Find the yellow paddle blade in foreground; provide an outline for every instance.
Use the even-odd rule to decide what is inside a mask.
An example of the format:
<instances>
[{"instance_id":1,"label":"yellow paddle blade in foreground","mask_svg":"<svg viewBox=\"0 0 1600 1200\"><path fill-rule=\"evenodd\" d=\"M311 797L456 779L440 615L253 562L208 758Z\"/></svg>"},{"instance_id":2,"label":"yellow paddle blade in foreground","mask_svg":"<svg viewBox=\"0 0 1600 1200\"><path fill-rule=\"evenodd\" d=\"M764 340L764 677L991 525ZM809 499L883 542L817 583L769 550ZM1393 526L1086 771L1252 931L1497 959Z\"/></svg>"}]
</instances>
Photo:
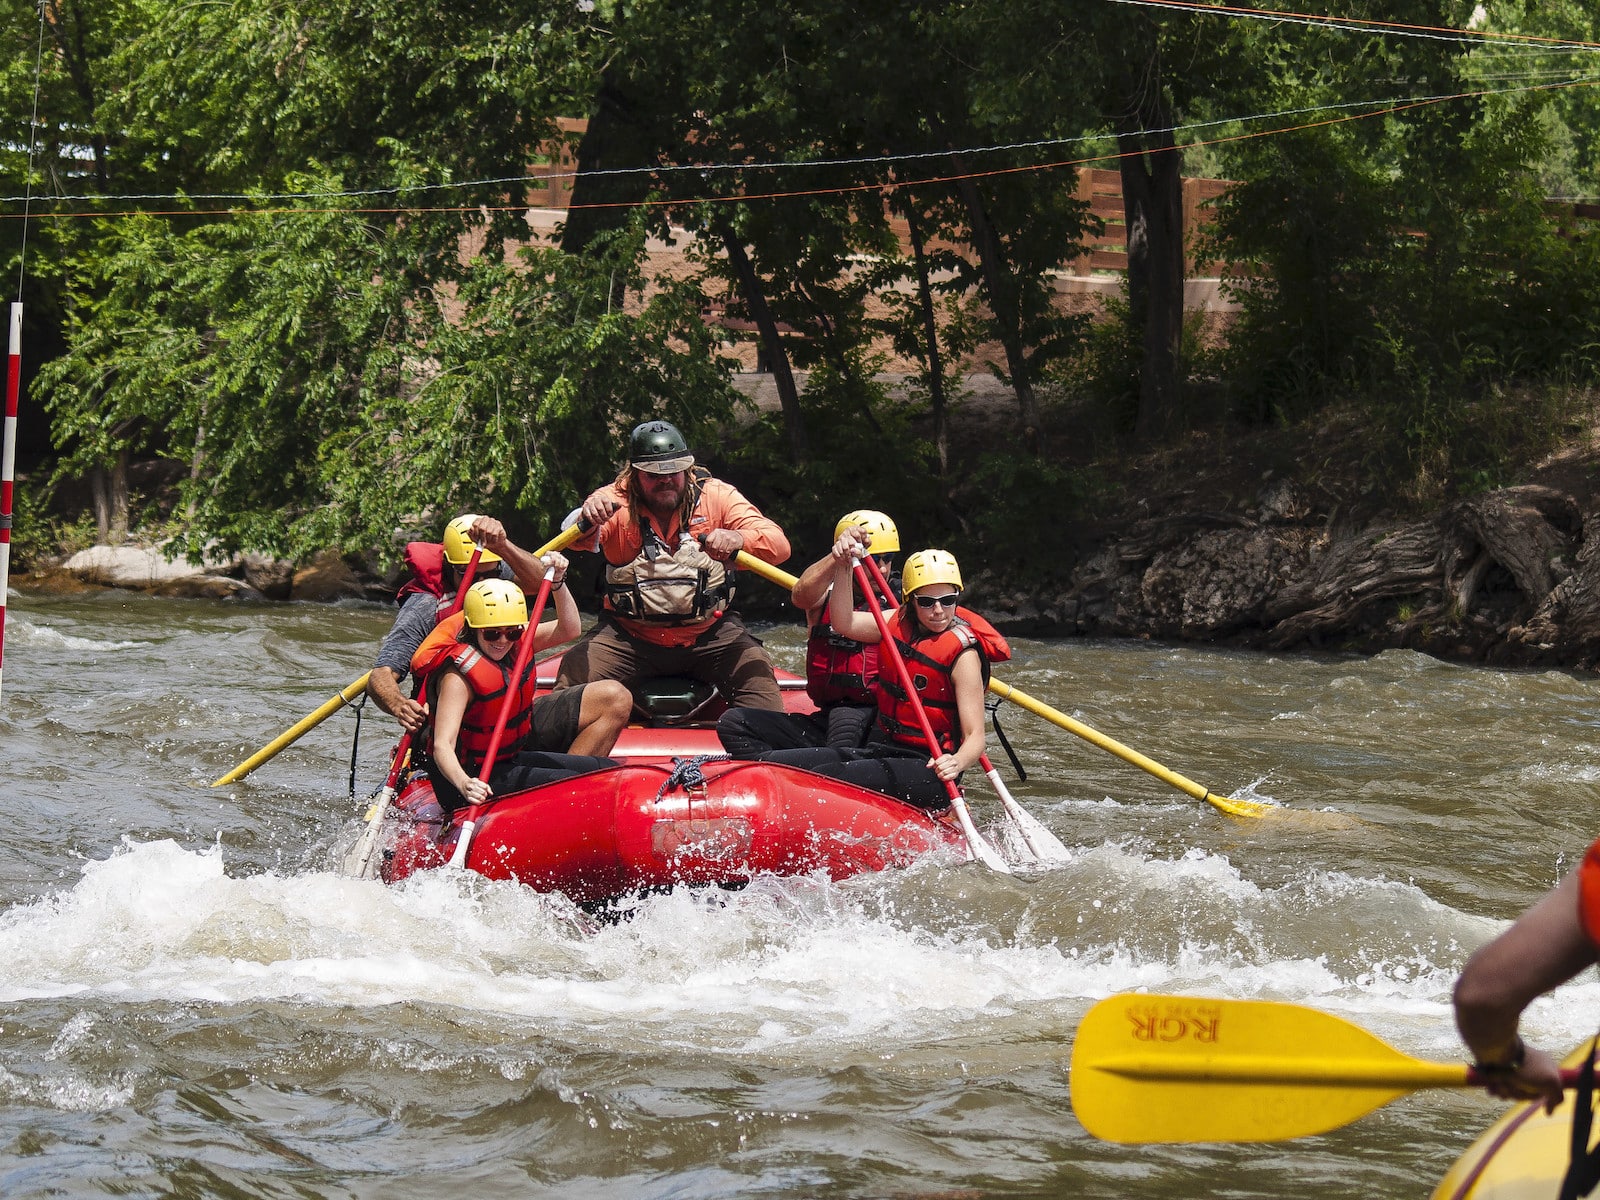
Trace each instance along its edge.
<instances>
[{"instance_id":1,"label":"yellow paddle blade in foreground","mask_svg":"<svg viewBox=\"0 0 1600 1200\"><path fill-rule=\"evenodd\" d=\"M1088 1132L1105 1140L1127 1143L1270 1141L1313 1135L1341 1126L1416 1088L1473 1086L1469 1066L1413 1059L1348 1021L1324 1012L1286 1003L1123 993L1095 1004L1079 1025L1072 1054L1070 1088L1075 1113Z\"/></svg>"}]
</instances>

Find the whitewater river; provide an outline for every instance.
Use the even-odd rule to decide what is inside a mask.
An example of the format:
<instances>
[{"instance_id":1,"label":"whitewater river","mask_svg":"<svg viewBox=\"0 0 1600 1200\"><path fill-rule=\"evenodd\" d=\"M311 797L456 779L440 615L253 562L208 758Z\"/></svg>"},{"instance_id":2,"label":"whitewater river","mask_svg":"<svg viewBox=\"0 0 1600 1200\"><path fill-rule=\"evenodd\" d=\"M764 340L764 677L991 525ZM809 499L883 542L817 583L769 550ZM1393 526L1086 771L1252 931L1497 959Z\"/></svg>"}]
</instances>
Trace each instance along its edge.
<instances>
[{"instance_id":1,"label":"whitewater river","mask_svg":"<svg viewBox=\"0 0 1600 1200\"><path fill-rule=\"evenodd\" d=\"M602 925L560 899L443 871L393 889L336 875L336 847L363 806L347 795L354 714L344 710L241 784L212 791L205 785L365 671L392 609L169 602L110 592L83 598L11 597L0 702L0 790L12 826L0 859L0 1196L222 1197L1421 1197L1498 1108L1478 1094L1417 1092L1335 1133L1278 1144L1137 1148L1094 1141L1074 1118L1066 1074L1076 1023L1097 998L1130 989L1292 1001L1340 1013L1415 1056L1459 1059L1447 998L1463 959L1566 870L1596 831L1600 741L1592 680L1447 665L1423 656L1286 658L1129 643L1020 640L1001 677L1222 794L1235 792L1336 818L1234 820L1009 705L1002 723L1030 772L1013 790L1074 852L1066 868L1014 878L942 863L845 882L766 879L737 894L678 893L642 902L631 920ZM1529 1012L1528 1036L1563 1051L1595 1028L1600 990L1589 974ZM393 728L375 711L363 723L356 784L363 798L378 786ZM799 666L799 630L767 631L780 664ZM980 824L998 817L982 782L970 789Z\"/></svg>"}]
</instances>

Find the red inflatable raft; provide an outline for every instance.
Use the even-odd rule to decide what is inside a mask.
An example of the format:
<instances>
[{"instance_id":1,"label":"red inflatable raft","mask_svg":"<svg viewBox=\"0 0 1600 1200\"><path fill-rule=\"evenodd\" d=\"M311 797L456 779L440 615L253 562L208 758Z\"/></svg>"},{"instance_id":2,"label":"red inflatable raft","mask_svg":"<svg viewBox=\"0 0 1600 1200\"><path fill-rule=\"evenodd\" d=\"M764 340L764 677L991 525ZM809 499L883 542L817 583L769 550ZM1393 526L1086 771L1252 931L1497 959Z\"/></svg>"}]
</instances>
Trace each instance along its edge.
<instances>
[{"instance_id":1,"label":"red inflatable raft","mask_svg":"<svg viewBox=\"0 0 1600 1200\"><path fill-rule=\"evenodd\" d=\"M611 755L623 764L498 797L478 815L463 865L491 879L516 879L537 891L560 892L586 905L680 884L740 886L759 874L789 876L824 871L834 879L905 865L931 850L947 846L966 856L966 842L948 810L935 815L892 797L786 765L723 759L714 724L724 705L708 686L688 680L654 680L636 712L641 723L628 727ZM395 803L396 827L384 855L383 876L390 883L449 862L461 833L461 812L444 826L414 819L432 803L432 786L421 774L405 785ZM801 679L778 673L789 712L814 712ZM541 687L553 683L557 659L540 664Z\"/></svg>"}]
</instances>

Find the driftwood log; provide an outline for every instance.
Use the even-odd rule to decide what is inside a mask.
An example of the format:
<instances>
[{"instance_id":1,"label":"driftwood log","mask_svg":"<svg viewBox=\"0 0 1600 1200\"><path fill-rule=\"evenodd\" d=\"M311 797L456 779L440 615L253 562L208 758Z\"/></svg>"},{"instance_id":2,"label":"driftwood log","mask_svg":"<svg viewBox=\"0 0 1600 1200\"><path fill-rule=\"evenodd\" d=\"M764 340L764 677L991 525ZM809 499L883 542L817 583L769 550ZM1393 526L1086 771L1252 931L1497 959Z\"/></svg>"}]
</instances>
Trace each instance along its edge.
<instances>
[{"instance_id":1,"label":"driftwood log","mask_svg":"<svg viewBox=\"0 0 1600 1200\"><path fill-rule=\"evenodd\" d=\"M1583 512L1572 494L1532 485L1494 491L1455 502L1431 520L1350 528L1307 524L1304 505L1279 489L1248 513L1195 513L1143 520L1106 534L1080 556L1064 594L1044 604L980 587L978 599L1003 623L1047 632L1107 636L1144 636L1281 650L1311 648L1361 650L1410 647L1452 659L1593 669L1600 660L1600 512Z\"/></svg>"}]
</instances>

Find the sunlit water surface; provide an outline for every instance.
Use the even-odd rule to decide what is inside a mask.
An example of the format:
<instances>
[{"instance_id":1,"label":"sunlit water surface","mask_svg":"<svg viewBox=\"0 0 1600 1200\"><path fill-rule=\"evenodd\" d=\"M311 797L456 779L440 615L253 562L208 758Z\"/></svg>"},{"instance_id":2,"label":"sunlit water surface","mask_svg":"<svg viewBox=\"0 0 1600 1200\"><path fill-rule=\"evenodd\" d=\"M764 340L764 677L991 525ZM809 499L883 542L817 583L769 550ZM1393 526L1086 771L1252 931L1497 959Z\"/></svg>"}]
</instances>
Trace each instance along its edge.
<instances>
[{"instance_id":1,"label":"sunlit water surface","mask_svg":"<svg viewBox=\"0 0 1600 1200\"><path fill-rule=\"evenodd\" d=\"M1367 658L1283 658L1139 644L1018 640L1004 679L1208 787L1326 816L1236 821L1014 707L1001 720L1028 773L1012 790L1073 850L1069 866L1010 877L941 862L850 881L762 879L740 893L681 892L640 902L630 920L602 924L559 898L444 871L392 889L339 877L336 852L383 772L392 726L368 714L348 795L354 713L342 711L239 785L205 786L364 671L392 613L378 607L244 606L108 595L68 599L12 596L6 632L0 785L13 825L0 865L0 1196L393 1197L1423 1196L1497 1107L1471 1093L1417 1092L1336 1133L1279 1144L1151 1148L1098 1143L1074 1119L1066 1078L1075 1023L1095 1000L1129 988L1292 1001L1340 1013L1415 1056L1459 1059L1447 999L1464 957L1566 870L1596 829L1597 723L1587 679L1453 666L1404 651ZM1535 1041L1564 1049L1595 1028L1600 990L1588 975L1533 1007L1525 1027ZM800 668L801 632L788 626L765 631L779 664ZM970 789L979 822L998 823L999 809L980 782Z\"/></svg>"}]
</instances>

